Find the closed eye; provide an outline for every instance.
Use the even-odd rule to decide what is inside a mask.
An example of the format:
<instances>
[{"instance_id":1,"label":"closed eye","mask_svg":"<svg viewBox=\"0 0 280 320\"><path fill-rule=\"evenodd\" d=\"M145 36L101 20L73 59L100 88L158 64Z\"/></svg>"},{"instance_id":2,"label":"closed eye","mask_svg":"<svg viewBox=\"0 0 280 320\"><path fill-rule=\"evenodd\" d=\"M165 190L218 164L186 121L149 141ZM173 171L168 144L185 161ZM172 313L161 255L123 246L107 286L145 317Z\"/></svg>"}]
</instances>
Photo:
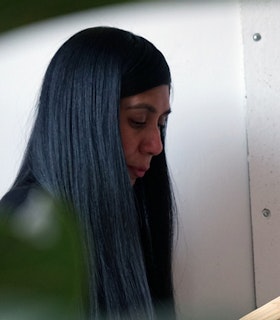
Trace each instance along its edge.
<instances>
[{"instance_id":1,"label":"closed eye","mask_svg":"<svg viewBox=\"0 0 280 320\"><path fill-rule=\"evenodd\" d=\"M134 128L141 128L145 126L146 124L146 122L144 121L140 121L130 120L130 125Z\"/></svg>"}]
</instances>

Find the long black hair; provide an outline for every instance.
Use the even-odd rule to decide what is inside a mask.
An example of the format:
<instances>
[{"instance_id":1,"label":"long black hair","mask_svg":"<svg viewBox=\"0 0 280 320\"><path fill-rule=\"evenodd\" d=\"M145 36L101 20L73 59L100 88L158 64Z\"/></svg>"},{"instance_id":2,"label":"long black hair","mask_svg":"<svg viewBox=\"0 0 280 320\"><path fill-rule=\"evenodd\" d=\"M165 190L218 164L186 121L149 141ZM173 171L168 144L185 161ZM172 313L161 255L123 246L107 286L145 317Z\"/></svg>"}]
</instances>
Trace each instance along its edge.
<instances>
[{"instance_id":1,"label":"long black hair","mask_svg":"<svg viewBox=\"0 0 280 320\"><path fill-rule=\"evenodd\" d=\"M169 315L174 315L174 304L171 266L174 204L164 150L160 155L153 157L149 171L132 187L129 179L121 141L119 123L119 111L121 98L142 92L162 84L171 85L169 68L162 54L153 44L141 37L120 29L108 27L96 27L84 30L74 35L62 45L51 61L45 75L38 104L36 119L22 165L13 187L21 186L31 182L36 183L55 197L60 197L73 205L83 232L88 273L88 293L87 306L88 318L99 318L102 314L109 318L119 319L125 316L130 319L153 319L159 311L168 307ZM165 132L162 133L163 146Z\"/></svg>"}]
</instances>

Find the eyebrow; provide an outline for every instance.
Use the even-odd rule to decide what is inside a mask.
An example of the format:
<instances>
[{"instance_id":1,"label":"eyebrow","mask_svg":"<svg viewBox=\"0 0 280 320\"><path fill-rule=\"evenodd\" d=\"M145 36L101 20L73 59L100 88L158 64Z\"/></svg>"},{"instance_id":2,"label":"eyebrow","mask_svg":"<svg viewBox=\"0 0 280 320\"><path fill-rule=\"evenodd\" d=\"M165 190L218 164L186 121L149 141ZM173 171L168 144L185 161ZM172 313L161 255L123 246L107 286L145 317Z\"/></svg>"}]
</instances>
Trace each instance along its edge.
<instances>
[{"instance_id":1,"label":"eyebrow","mask_svg":"<svg viewBox=\"0 0 280 320\"><path fill-rule=\"evenodd\" d=\"M149 104L141 103L139 104L134 105L130 106L127 106L126 109L145 109L152 113L157 113L156 108L153 106ZM170 108L161 115L167 115L171 113L171 108Z\"/></svg>"}]
</instances>

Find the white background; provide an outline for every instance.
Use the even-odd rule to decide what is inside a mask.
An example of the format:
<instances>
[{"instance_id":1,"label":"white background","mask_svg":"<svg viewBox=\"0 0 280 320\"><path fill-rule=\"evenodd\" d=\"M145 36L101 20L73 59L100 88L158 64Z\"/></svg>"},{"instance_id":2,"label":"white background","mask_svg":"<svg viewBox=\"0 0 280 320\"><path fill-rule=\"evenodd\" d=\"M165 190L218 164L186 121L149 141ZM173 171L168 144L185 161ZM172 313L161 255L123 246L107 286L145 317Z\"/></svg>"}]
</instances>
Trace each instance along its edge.
<instances>
[{"instance_id":1,"label":"white background","mask_svg":"<svg viewBox=\"0 0 280 320\"><path fill-rule=\"evenodd\" d=\"M254 31L254 25L243 31L241 21L251 21L256 11L240 6L239 1L194 2L174 1L139 4L122 5L84 12L46 21L4 34L0 38L0 197L6 192L16 174L33 120L32 116L44 72L52 56L58 48L69 36L83 28L98 25L108 25L124 28L148 38L164 53L170 65L173 78L172 112L168 129L167 152L174 182L179 209L178 226L178 236L174 266L175 287L179 310L182 319L217 320L237 319L255 308L254 273L251 227L249 181L247 155L247 105L243 64L243 38L252 41L251 37L242 37L247 31L247 35ZM260 302L274 298L267 295ZM254 91L253 79L250 90ZM246 54L245 62L249 59Z\"/></svg>"}]
</instances>

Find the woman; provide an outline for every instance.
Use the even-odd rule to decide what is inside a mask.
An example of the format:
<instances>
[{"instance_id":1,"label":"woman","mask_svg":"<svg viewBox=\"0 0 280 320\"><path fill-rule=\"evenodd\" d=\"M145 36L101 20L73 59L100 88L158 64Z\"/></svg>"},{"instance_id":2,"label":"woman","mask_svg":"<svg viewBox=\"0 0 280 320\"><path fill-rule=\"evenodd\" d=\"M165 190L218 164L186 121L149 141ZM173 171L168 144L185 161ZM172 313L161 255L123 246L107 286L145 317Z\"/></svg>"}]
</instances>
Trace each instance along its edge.
<instances>
[{"instance_id":1,"label":"woman","mask_svg":"<svg viewBox=\"0 0 280 320\"><path fill-rule=\"evenodd\" d=\"M46 72L42 86L35 122L20 171L11 190L2 200L2 204L16 207L22 203L31 189L40 187L54 197L62 199L73 206L79 222L82 227L88 274L88 297L86 307L89 318L97 318L103 315L109 318L152 319L168 309L168 319L174 316L174 305L171 268L174 206L164 149L165 126L170 112L169 95L171 80L169 68L163 56L149 41L123 30L107 27L96 27L81 31L64 43L54 56Z\"/></svg>"}]
</instances>

